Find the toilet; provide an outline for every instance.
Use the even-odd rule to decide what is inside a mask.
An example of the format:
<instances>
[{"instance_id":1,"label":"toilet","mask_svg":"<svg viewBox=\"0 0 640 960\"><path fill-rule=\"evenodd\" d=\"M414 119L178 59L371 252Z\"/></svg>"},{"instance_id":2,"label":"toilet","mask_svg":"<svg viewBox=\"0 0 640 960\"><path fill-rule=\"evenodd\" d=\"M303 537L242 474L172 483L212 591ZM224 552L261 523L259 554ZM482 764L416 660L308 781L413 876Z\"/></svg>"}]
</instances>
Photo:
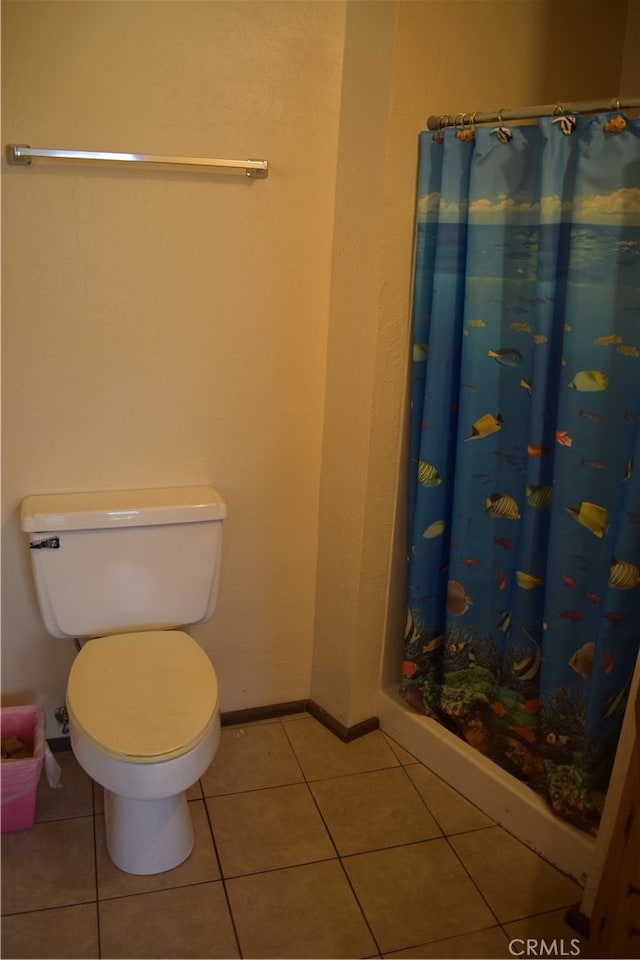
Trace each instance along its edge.
<instances>
[{"instance_id":1,"label":"toilet","mask_svg":"<svg viewBox=\"0 0 640 960\"><path fill-rule=\"evenodd\" d=\"M219 689L213 665L201 646L181 628L210 620L215 611L219 587L223 521L228 511L220 494L211 485L27 496L22 503L21 524L28 537L37 599L44 625L51 637L73 639L79 649L69 673L66 697L72 751L86 774L103 786L107 851L115 866L128 873L144 875L166 872L183 862L193 850L193 829L185 791L200 778L213 760L220 738Z\"/></svg>"}]
</instances>

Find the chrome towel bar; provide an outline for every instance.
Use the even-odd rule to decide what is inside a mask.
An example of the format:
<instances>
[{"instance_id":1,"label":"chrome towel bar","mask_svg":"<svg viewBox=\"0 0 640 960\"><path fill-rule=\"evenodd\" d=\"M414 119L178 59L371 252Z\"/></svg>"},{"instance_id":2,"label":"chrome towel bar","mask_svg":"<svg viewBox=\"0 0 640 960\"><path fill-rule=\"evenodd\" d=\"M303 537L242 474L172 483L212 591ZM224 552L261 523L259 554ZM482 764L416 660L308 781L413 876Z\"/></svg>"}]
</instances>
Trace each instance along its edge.
<instances>
[{"instance_id":1,"label":"chrome towel bar","mask_svg":"<svg viewBox=\"0 0 640 960\"><path fill-rule=\"evenodd\" d=\"M247 177L264 178L268 177L268 161L261 159L234 160L175 156L163 156L132 153L121 153L98 151L87 151L60 149L33 148L27 145L7 144L6 149L7 162L12 165L30 165L32 158L41 158L100 161L123 163L135 163L208 167L238 168L244 169Z\"/></svg>"}]
</instances>

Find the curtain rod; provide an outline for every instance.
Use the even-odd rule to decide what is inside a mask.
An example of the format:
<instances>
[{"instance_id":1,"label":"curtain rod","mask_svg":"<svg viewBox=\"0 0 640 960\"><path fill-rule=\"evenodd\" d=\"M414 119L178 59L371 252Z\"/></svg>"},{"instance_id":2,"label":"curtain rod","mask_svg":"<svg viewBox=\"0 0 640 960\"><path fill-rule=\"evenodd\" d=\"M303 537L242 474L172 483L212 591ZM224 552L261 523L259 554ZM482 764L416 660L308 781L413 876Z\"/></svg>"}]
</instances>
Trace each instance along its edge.
<instances>
[{"instance_id":1,"label":"curtain rod","mask_svg":"<svg viewBox=\"0 0 640 960\"><path fill-rule=\"evenodd\" d=\"M584 101L568 103L559 103L513 109L500 108L494 112L433 116L429 116L427 120L427 130L436 130L451 126L461 126L476 123L497 122L501 123L508 120L530 119L552 115L561 115L565 113L584 113L640 107L640 98L614 98L608 101Z\"/></svg>"},{"instance_id":2,"label":"curtain rod","mask_svg":"<svg viewBox=\"0 0 640 960\"><path fill-rule=\"evenodd\" d=\"M174 156L161 156L141 154L57 149L33 148L26 145L7 144L6 149L7 163L14 165L31 165L31 158L53 158L77 160L91 160L115 162L126 162L173 165L189 165L205 167L243 168L248 177L263 178L268 177L268 161L260 159L230 160Z\"/></svg>"}]
</instances>

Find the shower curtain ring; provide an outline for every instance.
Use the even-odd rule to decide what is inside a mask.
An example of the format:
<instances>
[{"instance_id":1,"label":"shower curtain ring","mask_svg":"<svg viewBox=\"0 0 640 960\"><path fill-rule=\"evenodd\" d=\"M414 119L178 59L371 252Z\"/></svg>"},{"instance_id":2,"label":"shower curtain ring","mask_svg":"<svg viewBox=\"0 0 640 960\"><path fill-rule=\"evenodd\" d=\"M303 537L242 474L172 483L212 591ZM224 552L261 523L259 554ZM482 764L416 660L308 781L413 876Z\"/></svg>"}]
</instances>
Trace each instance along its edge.
<instances>
[{"instance_id":1,"label":"shower curtain ring","mask_svg":"<svg viewBox=\"0 0 640 960\"><path fill-rule=\"evenodd\" d=\"M460 129L456 131L456 138L463 141L469 142L474 140L475 136L475 126L473 122L473 117L466 113L464 113L459 115L461 119L460 122Z\"/></svg>"},{"instance_id":2,"label":"shower curtain ring","mask_svg":"<svg viewBox=\"0 0 640 960\"><path fill-rule=\"evenodd\" d=\"M556 103L553 110L553 116L563 115L564 113L564 109L560 103Z\"/></svg>"},{"instance_id":3,"label":"shower curtain ring","mask_svg":"<svg viewBox=\"0 0 640 960\"><path fill-rule=\"evenodd\" d=\"M497 119L500 125L502 125L504 121L503 120L503 116L502 116L504 108L499 108L497 112Z\"/></svg>"},{"instance_id":4,"label":"shower curtain ring","mask_svg":"<svg viewBox=\"0 0 640 960\"><path fill-rule=\"evenodd\" d=\"M440 115L439 122L439 128L442 129L447 127L449 122L449 116L447 115Z\"/></svg>"}]
</instances>

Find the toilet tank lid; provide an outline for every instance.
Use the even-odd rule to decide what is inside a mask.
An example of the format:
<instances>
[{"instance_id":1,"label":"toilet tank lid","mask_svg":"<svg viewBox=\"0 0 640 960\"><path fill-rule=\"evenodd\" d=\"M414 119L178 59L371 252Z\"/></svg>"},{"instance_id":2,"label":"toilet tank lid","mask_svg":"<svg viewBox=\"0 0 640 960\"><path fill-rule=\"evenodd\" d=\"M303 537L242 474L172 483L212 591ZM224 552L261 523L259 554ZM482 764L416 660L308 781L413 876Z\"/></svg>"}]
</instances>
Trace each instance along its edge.
<instances>
[{"instance_id":1,"label":"toilet tank lid","mask_svg":"<svg viewBox=\"0 0 640 960\"><path fill-rule=\"evenodd\" d=\"M226 517L227 510L225 502L214 486L200 486L66 493L28 496L23 500L21 510L21 526L25 532L37 532L143 526L221 520Z\"/></svg>"}]
</instances>

